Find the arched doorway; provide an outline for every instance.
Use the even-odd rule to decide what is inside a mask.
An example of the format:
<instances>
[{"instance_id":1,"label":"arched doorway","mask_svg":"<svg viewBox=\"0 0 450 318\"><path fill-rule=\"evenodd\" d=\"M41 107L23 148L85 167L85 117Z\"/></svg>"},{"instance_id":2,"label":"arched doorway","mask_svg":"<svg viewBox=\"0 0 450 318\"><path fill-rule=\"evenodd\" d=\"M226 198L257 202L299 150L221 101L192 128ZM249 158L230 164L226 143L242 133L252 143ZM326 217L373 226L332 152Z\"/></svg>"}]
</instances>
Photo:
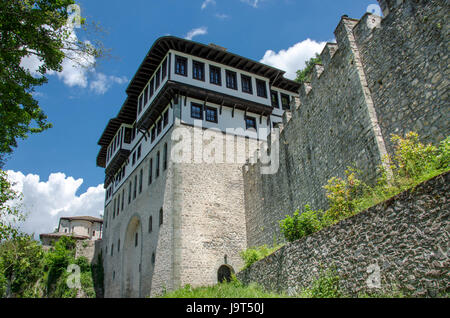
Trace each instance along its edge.
<instances>
[{"instance_id":1,"label":"arched doorway","mask_svg":"<svg viewBox=\"0 0 450 318\"><path fill-rule=\"evenodd\" d=\"M140 273L141 265L142 226L139 217L135 216L129 222L125 235L123 250L123 270L122 291L123 297L130 298L135 298L140 297Z\"/></svg>"},{"instance_id":2,"label":"arched doorway","mask_svg":"<svg viewBox=\"0 0 450 318\"><path fill-rule=\"evenodd\" d=\"M218 272L218 282L220 283L226 281L226 282L230 282L231 280L231 278L234 273L234 271L232 267L228 265L223 265L219 267Z\"/></svg>"}]
</instances>

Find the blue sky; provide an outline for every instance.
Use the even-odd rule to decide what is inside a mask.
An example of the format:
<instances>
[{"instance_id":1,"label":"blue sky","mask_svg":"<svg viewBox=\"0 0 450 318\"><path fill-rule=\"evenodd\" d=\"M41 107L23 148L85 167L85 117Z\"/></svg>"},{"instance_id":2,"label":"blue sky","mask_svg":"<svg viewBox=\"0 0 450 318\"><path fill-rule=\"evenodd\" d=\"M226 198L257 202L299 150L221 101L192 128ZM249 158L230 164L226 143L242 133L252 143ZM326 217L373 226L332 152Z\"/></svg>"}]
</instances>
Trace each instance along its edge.
<instances>
[{"instance_id":1,"label":"blue sky","mask_svg":"<svg viewBox=\"0 0 450 318\"><path fill-rule=\"evenodd\" d=\"M11 171L26 196L38 198L47 195L50 206L52 196L65 197L58 192L71 193L65 200L78 200L78 212L68 211L75 206L66 203L61 209L61 213L92 214L92 210L84 212L82 200L95 192L98 197L94 201L101 202L104 194L100 190L104 177L104 170L96 166L96 158L99 148L97 142L109 119L117 114L126 97L125 89L154 41L159 37L166 35L185 37L193 30L193 40L207 44L214 43L227 48L231 52L293 72L303 67L306 56L313 54L311 50L319 50L325 42L334 40L334 31L342 15L346 14L350 17L359 18L366 12L369 5L376 4L376 0L317 0L313 1L291 0L138 0L128 1L80 0L82 15L98 23L106 32L99 37L106 47L111 49L111 58L98 60L96 68L88 70L75 70L68 67L63 73L50 75L48 84L37 89L35 95L54 127L46 132L32 136L22 141L7 162L5 168ZM28 203L41 212L49 208L29 199ZM83 40L94 39L99 36L89 36L77 31L78 37ZM58 186L58 191L52 191L56 186L49 179L50 174ZM33 187L42 188L35 192ZM99 210L100 203L94 209Z\"/></svg>"}]
</instances>

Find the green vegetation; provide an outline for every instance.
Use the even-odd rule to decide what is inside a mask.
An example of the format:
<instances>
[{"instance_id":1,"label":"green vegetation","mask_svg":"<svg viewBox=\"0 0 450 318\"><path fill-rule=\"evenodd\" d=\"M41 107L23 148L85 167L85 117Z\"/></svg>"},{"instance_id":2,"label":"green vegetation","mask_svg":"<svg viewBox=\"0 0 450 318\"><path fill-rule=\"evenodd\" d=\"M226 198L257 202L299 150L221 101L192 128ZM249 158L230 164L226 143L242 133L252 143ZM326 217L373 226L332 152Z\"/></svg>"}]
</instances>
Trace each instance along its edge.
<instances>
[{"instance_id":1,"label":"green vegetation","mask_svg":"<svg viewBox=\"0 0 450 318\"><path fill-rule=\"evenodd\" d=\"M161 298L286 298L288 295L267 292L261 287L256 284L245 285L238 280L235 276L233 276L231 282L224 282L213 286L193 288L189 285L186 285L185 287L169 293L165 293L159 297Z\"/></svg>"},{"instance_id":2,"label":"green vegetation","mask_svg":"<svg viewBox=\"0 0 450 318\"><path fill-rule=\"evenodd\" d=\"M14 297L18 298L27 297L70 298L80 297L92 298L96 297L95 286L103 287L103 269L101 265L90 265L85 257L75 258L75 239L68 237L63 237L55 243L53 248L46 252L38 242L33 240L31 236L21 235L12 240L2 242L0 246L0 297ZM79 269L79 273L67 271L71 264L78 265L73 269ZM75 288L69 288L68 282L75 283ZM80 284L77 288L77 273Z\"/></svg>"},{"instance_id":3,"label":"green vegetation","mask_svg":"<svg viewBox=\"0 0 450 318\"><path fill-rule=\"evenodd\" d=\"M247 249L247 250L241 252L240 255L243 260L244 260L245 264L243 268L244 269L248 268L249 267L254 263L268 256L276 251L282 247L282 245L275 244L275 246L273 247L269 247L266 245L261 246Z\"/></svg>"},{"instance_id":4,"label":"green vegetation","mask_svg":"<svg viewBox=\"0 0 450 318\"><path fill-rule=\"evenodd\" d=\"M298 298L341 298L345 296L341 291L339 286L340 278L334 269L329 269L327 270L321 270L319 276L312 283L310 287L303 290L298 294Z\"/></svg>"},{"instance_id":5,"label":"green vegetation","mask_svg":"<svg viewBox=\"0 0 450 318\"><path fill-rule=\"evenodd\" d=\"M280 222L281 231L288 243L309 235L363 211L375 205L385 201L406 190L410 189L427 180L450 170L450 136L442 141L438 147L429 144L425 145L420 142L418 133L410 132L403 138L394 134L391 140L395 147L393 158L389 157L385 158L385 165L379 167L380 176L375 185L371 186L361 180L361 172L353 168L348 168L345 172L346 178L332 177L324 187L327 191L326 195L329 202L329 208L325 212L312 210L307 204L302 214L297 210L292 216L288 216Z\"/></svg>"},{"instance_id":6,"label":"green vegetation","mask_svg":"<svg viewBox=\"0 0 450 318\"><path fill-rule=\"evenodd\" d=\"M297 71L297 78L294 80L300 83L309 82L311 81L312 72L314 67L316 64L320 64L322 63L320 55L316 53L315 57L312 58L306 62L305 63L305 68Z\"/></svg>"}]
</instances>

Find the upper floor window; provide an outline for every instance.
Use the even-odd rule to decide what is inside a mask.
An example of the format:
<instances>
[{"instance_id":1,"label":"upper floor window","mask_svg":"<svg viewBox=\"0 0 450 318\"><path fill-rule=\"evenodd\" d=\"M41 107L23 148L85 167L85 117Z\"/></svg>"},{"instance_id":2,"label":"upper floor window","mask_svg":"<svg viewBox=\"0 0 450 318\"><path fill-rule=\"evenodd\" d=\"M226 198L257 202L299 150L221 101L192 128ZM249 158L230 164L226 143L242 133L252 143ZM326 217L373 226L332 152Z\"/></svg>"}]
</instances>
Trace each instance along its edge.
<instances>
[{"instance_id":1,"label":"upper floor window","mask_svg":"<svg viewBox=\"0 0 450 318\"><path fill-rule=\"evenodd\" d=\"M246 93L252 94L252 84L251 77L247 76L242 74L241 77L242 91Z\"/></svg>"},{"instance_id":2,"label":"upper floor window","mask_svg":"<svg viewBox=\"0 0 450 318\"><path fill-rule=\"evenodd\" d=\"M167 162L168 148L167 143L164 144L163 157L163 170L165 171L167 168Z\"/></svg>"},{"instance_id":3,"label":"upper floor window","mask_svg":"<svg viewBox=\"0 0 450 318\"><path fill-rule=\"evenodd\" d=\"M129 204L131 203L131 199L132 187L132 181L130 181L129 184L128 203Z\"/></svg>"},{"instance_id":4,"label":"upper floor window","mask_svg":"<svg viewBox=\"0 0 450 318\"><path fill-rule=\"evenodd\" d=\"M193 103L191 103L191 117L195 119L199 119L202 120L203 118L202 105Z\"/></svg>"},{"instance_id":5,"label":"upper floor window","mask_svg":"<svg viewBox=\"0 0 450 318\"><path fill-rule=\"evenodd\" d=\"M245 119L246 125L246 129L255 129L256 131L257 127L256 124L256 120L255 118L246 116Z\"/></svg>"},{"instance_id":6,"label":"upper floor window","mask_svg":"<svg viewBox=\"0 0 450 318\"><path fill-rule=\"evenodd\" d=\"M149 87L147 84L147 88L146 86L144 93L144 98L143 107L147 104L148 100L148 95Z\"/></svg>"},{"instance_id":7,"label":"upper floor window","mask_svg":"<svg viewBox=\"0 0 450 318\"><path fill-rule=\"evenodd\" d=\"M142 108L144 95L140 95L142 96L138 99L138 115L142 110Z\"/></svg>"},{"instance_id":8,"label":"upper floor window","mask_svg":"<svg viewBox=\"0 0 450 318\"><path fill-rule=\"evenodd\" d=\"M132 156L132 165L133 167L136 162L136 152L134 152Z\"/></svg>"},{"instance_id":9,"label":"upper floor window","mask_svg":"<svg viewBox=\"0 0 450 318\"><path fill-rule=\"evenodd\" d=\"M148 184L149 186L152 182L152 178L153 164L153 160L151 157L150 161L149 166Z\"/></svg>"},{"instance_id":10,"label":"upper floor window","mask_svg":"<svg viewBox=\"0 0 450 318\"><path fill-rule=\"evenodd\" d=\"M160 153L158 150L157 155L156 171L156 178L158 178L160 173Z\"/></svg>"},{"instance_id":11,"label":"upper floor window","mask_svg":"<svg viewBox=\"0 0 450 318\"><path fill-rule=\"evenodd\" d=\"M221 86L221 69L218 67L210 65L210 83Z\"/></svg>"},{"instance_id":12,"label":"upper floor window","mask_svg":"<svg viewBox=\"0 0 450 318\"><path fill-rule=\"evenodd\" d=\"M153 96L154 92L154 78L152 78L152 80L150 82L150 97Z\"/></svg>"},{"instance_id":13,"label":"upper floor window","mask_svg":"<svg viewBox=\"0 0 450 318\"><path fill-rule=\"evenodd\" d=\"M161 67L162 73L162 80L164 80L167 74L167 57L163 62Z\"/></svg>"},{"instance_id":14,"label":"upper floor window","mask_svg":"<svg viewBox=\"0 0 450 318\"><path fill-rule=\"evenodd\" d=\"M279 105L278 92L274 91L271 91L271 101L272 107L277 108L279 108Z\"/></svg>"},{"instance_id":15,"label":"upper floor window","mask_svg":"<svg viewBox=\"0 0 450 318\"><path fill-rule=\"evenodd\" d=\"M158 119L157 126L157 134L159 135L161 133L162 129L162 119L160 119L159 121Z\"/></svg>"},{"instance_id":16,"label":"upper floor window","mask_svg":"<svg viewBox=\"0 0 450 318\"><path fill-rule=\"evenodd\" d=\"M143 175L143 169L140 170L139 181L139 195L142 191Z\"/></svg>"},{"instance_id":17,"label":"upper floor window","mask_svg":"<svg viewBox=\"0 0 450 318\"><path fill-rule=\"evenodd\" d=\"M163 125L165 128L168 124L168 115L169 111L168 110L164 113L163 118Z\"/></svg>"},{"instance_id":18,"label":"upper floor window","mask_svg":"<svg viewBox=\"0 0 450 318\"><path fill-rule=\"evenodd\" d=\"M237 77L236 73L228 70L226 72L226 87L232 89L237 90Z\"/></svg>"},{"instance_id":19,"label":"upper floor window","mask_svg":"<svg viewBox=\"0 0 450 318\"><path fill-rule=\"evenodd\" d=\"M289 110L290 108L290 99L289 95L288 95L281 93L281 99L282 109L285 110Z\"/></svg>"},{"instance_id":20,"label":"upper floor window","mask_svg":"<svg viewBox=\"0 0 450 318\"><path fill-rule=\"evenodd\" d=\"M140 144L137 150L137 159L139 160L141 156L141 146Z\"/></svg>"},{"instance_id":21,"label":"upper floor window","mask_svg":"<svg viewBox=\"0 0 450 318\"><path fill-rule=\"evenodd\" d=\"M131 143L131 139L132 129L130 128L125 128L124 137L124 143L129 144Z\"/></svg>"},{"instance_id":22,"label":"upper floor window","mask_svg":"<svg viewBox=\"0 0 450 318\"><path fill-rule=\"evenodd\" d=\"M218 123L217 109L209 107L207 107L205 111L205 117L206 121L212 122L214 123Z\"/></svg>"},{"instance_id":23,"label":"upper floor window","mask_svg":"<svg viewBox=\"0 0 450 318\"><path fill-rule=\"evenodd\" d=\"M160 84L161 79L160 77L161 69L159 69L156 71L155 80L155 91L157 90Z\"/></svg>"},{"instance_id":24,"label":"upper floor window","mask_svg":"<svg viewBox=\"0 0 450 318\"><path fill-rule=\"evenodd\" d=\"M193 78L198 80L203 81L205 80L205 76L204 72L205 64L197 61L193 61Z\"/></svg>"},{"instance_id":25,"label":"upper floor window","mask_svg":"<svg viewBox=\"0 0 450 318\"><path fill-rule=\"evenodd\" d=\"M257 96L265 98L267 98L267 93L266 82L258 79L256 79L257 92Z\"/></svg>"},{"instance_id":26,"label":"upper floor window","mask_svg":"<svg viewBox=\"0 0 450 318\"><path fill-rule=\"evenodd\" d=\"M137 190L137 175L136 173L134 180L133 196L133 200L134 199L136 198Z\"/></svg>"},{"instance_id":27,"label":"upper floor window","mask_svg":"<svg viewBox=\"0 0 450 318\"><path fill-rule=\"evenodd\" d=\"M152 128L151 135L151 141L153 142L155 140L156 136L156 125Z\"/></svg>"},{"instance_id":28,"label":"upper floor window","mask_svg":"<svg viewBox=\"0 0 450 318\"><path fill-rule=\"evenodd\" d=\"M175 59L175 73L180 75L187 76L187 58L179 56L176 56Z\"/></svg>"}]
</instances>

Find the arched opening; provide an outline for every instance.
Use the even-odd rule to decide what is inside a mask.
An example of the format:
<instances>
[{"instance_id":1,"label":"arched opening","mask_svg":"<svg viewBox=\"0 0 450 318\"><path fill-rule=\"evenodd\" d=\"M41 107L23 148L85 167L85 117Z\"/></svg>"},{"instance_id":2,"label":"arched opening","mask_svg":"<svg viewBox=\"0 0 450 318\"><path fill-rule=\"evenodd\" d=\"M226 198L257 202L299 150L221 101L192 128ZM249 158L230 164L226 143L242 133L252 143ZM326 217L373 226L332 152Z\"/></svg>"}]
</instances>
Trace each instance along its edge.
<instances>
[{"instance_id":1,"label":"arched opening","mask_svg":"<svg viewBox=\"0 0 450 318\"><path fill-rule=\"evenodd\" d=\"M231 280L231 278L234 273L234 271L232 267L228 265L223 265L219 267L218 272L218 282L220 283L226 281L226 282L230 282Z\"/></svg>"},{"instance_id":2,"label":"arched opening","mask_svg":"<svg viewBox=\"0 0 450 318\"><path fill-rule=\"evenodd\" d=\"M133 217L129 222L125 236L123 247L123 278L122 282L123 286L123 297L132 298L140 297L140 276L141 250L141 244L138 244L138 239L141 235L141 223L139 217Z\"/></svg>"}]
</instances>

